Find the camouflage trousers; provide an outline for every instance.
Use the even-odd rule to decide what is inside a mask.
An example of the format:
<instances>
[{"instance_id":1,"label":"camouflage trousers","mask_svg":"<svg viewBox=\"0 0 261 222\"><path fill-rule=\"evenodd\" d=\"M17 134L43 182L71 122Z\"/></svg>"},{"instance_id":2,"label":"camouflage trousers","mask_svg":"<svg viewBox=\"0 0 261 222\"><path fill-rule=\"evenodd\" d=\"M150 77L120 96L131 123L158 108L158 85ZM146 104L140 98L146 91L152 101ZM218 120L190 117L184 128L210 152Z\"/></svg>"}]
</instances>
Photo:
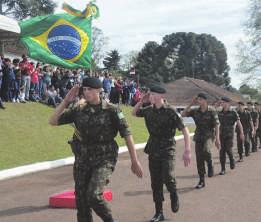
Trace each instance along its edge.
<instances>
[{"instance_id":1,"label":"camouflage trousers","mask_svg":"<svg viewBox=\"0 0 261 222\"><path fill-rule=\"evenodd\" d=\"M163 158L151 155L149 155L149 168L151 180L151 186L153 193L153 199L155 203L158 203L164 201L163 188L164 183L170 193L171 194L176 192L176 182L174 168L175 170L175 157L173 156L168 157L170 158Z\"/></svg>"},{"instance_id":2,"label":"camouflage trousers","mask_svg":"<svg viewBox=\"0 0 261 222\"><path fill-rule=\"evenodd\" d=\"M257 139L256 143L257 141L257 147L261 148L261 129L259 128L258 128L256 133ZM259 142L259 146L258 144ZM261 118L261 117L260 116L260 118Z\"/></svg>"},{"instance_id":3,"label":"camouflage trousers","mask_svg":"<svg viewBox=\"0 0 261 222\"><path fill-rule=\"evenodd\" d=\"M250 133L249 134L249 135L251 146L251 151L253 152L257 151L257 135L252 136L252 129Z\"/></svg>"},{"instance_id":4,"label":"camouflage trousers","mask_svg":"<svg viewBox=\"0 0 261 222\"><path fill-rule=\"evenodd\" d=\"M220 156L220 160L221 168L224 172L225 168L226 160L226 154L228 155L230 162L230 163L234 162L233 151L232 152L233 144L233 137L221 137L220 139L221 143Z\"/></svg>"},{"instance_id":5,"label":"camouflage trousers","mask_svg":"<svg viewBox=\"0 0 261 222\"><path fill-rule=\"evenodd\" d=\"M86 155L82 150L81 144L78 139L73 138L72 140L68 141L74 154L75 158L73 169L73 175L75 183L75 191L77 212L77 216L78 222L93 222L92 213L92 208L96 214L102 218L104 222L109 222L113 221L110 208L103 198L103 194L104 188L109 182L109 178L115 168L117 157L114 158L110 157L104 158L97 160L94 156L94 158L89 154L87 158Z\"/></svg>"},{"instance_id":6,"label":"camouflage trousers","mask_svg":"<svg viewBox=\"0 0 261 222\"><path fill-rule=\"evenodd\" d=\"M92 213L92 208L95 212L103 221L108 222L112 221L112 215L111 210L106 202L103 197L104 188L109 182L109 178L113 171L115 166L116 162L115 160L104 160L97 162L87 163L80 157L76 155L74 167L75 191L77 211L77 216L78 222L93 222Z\"/></svg>"},{"instance_id":7,"label":"camouflage trousers","mask_svg":"<svg viewBox=\"0 0 261 222\"><path fill-rule=\"evenodd\" d=\"M199 176L203 178L206 173L205 167L205 163L206 161L208 165L212 165L212 157L211 150L213 146L213 139L211 138L208 139L195 141L195 148L196 156L197 168Z\"/></svg>"},{"instance_id":8,"label":"camouflage trousers","mask_svg":"<svg viewBox=\"0 0 261 222\"><path fill-rule=\"evenodd\" d=\"M250 139L249 134L248 132L244 132L244 136L245 138L243 142L240 137L240 133L237 133L237 142L238 152L241 159L244 151L244 147L245 149L245 155L248 155L250 150Z\"/></svg>"}]
</instances>

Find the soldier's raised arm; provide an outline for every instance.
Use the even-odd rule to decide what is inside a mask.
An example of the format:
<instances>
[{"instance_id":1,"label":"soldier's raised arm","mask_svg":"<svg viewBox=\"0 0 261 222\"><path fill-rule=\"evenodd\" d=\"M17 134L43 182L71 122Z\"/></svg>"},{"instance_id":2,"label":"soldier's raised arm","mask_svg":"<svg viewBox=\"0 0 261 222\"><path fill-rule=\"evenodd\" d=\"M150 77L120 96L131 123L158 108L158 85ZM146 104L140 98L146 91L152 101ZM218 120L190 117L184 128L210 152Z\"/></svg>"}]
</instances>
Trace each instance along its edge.
<instances>
[{"instance_id":1,"label":"soldier's raised arm","mask_svg":"<svg viewBox=\"0 0 261 222\"><path fill-rule=\"evenodd\" d=\"M143 94L142 93L140 101L135 105L132 111L132 115L135 116L140 116L136 114L138 113L138 112L142 106L144 102L150 101L149 100L149 94L148 92Z\"/></svg>"},{"instance_id":2,"label":"soldier's raised arm","mask_svg":"<svg viewBox=\"0 0 261 222\"><path fill-rule=\"evenodd\" d=\"M74 101L78 95L79 91L79 87L80 86L76 85L68 92L64 99L55 110L53 114L52 115L49 120L49 124L54 125L58 125L58 121L60 117L64 111L67 106L68 106L70 102Z\"/></svg>"},{"instance_id":3,"label":"soldier's raised arm","mask_svg":"<svg viewBox=\"0 0 261 222\"><path fill-rule=\"evenodd\" d=\"M186 117L191 109L192 106L196 103L197 97L196 96L194 97L193 98L191 102L184 110L181 114L182 117Z\"/></svg>"}]
</instances>

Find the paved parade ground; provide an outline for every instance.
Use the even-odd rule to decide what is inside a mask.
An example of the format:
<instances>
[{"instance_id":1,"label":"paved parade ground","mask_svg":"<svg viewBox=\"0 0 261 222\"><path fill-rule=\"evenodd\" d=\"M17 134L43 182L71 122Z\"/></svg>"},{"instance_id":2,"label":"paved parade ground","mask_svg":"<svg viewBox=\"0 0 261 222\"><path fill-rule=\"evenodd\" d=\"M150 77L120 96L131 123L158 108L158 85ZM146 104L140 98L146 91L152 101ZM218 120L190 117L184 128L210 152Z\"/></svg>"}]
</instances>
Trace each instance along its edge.
<instances>
[{"instance_id":1,"label":"paved parade ground","mask_svg":"<svg viewBox=\"0 0 261 222\"><path fill-rule=\"evenodd\" d=\"M261 222L261 151L250 155L243 163L238 163L235 170L232 172L227 164L227 174L224 176L217 175L220 169L219 161L216 149L213 147L213 151L215 166L215 177L206 179L206 188L201 190L195 190L194 187L198 181L194 151L194 143L192 146L193 162L189 168L184 168L181 156L183 151L183 142L177 142L177 155L176 171L180 201L180 210L177 214L173 214L170 209L169 193L165 192L164 212L166 217L166 221L189 222ZM73 188L72 166L68 166L23 176L3 181L0 181L0 222L76 222L76 210L70 209L53 209L48 207L48 200L50 195L64 191ZM150 187L147 156L140 150L138 154L143 167L145 175L143 179L139 179L130 173L130 162L127 154L121 154L119 160L117 167L112 177L112 181L108 187L113 190L113 200L111 203L114 217L119 222L146 222L154 215L154 205L152 201L152 193ZM95 221L101 221L95 215Z\"/></svg>"}]
</instances>

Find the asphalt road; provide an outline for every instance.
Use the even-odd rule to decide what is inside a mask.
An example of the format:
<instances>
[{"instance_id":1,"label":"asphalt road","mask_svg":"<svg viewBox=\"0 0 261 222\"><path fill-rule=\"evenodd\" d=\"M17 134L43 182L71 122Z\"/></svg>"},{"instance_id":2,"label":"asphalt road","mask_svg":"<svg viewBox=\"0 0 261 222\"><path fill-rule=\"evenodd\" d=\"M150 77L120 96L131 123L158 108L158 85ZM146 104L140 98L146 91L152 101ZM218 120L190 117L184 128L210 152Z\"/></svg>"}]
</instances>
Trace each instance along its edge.
<instances>
[{"instance_id":1,"label":"asphalt road","mask_svg":"<svg viewBox=\"0 0 261 222\"><path fill-rule=\"evenodd\" d=\"M169 193L165 192L164 212L167 221L188 222L247 222L245 221L257 222L261 222L261 152L253 153L242 163L237 164L235 170L231 171L228 166L227 174L224 176L217 175L220 169L217 151L213 148L216 175L212 178L207 178L206 183L207 187L202 190L195 190L193 187L198 181L196 170L196 165L194 151L194 145L192 145L193 160L190 167L184 168L182 158L183 142L177 142L177 155L176 171L178 186L178 191L180 195L180 210L177 214L173 214L170 209ZM67 166L24 176L3 181L0 181L0 222L7 222L76 222L76 210L70 209L63 209L49 208L48 205L49 196L69 189L73 188L72 166ZM127 154L121 154L117 166L108 188L113 189L113 200L111 204L114 216L118 222L143 222L148 221L154 215L154 205L152 201L152 193L150 187L147 156L140 150L138 154L143 167L145 175L143 179L139 179L132 175L130 169L130 162ZM95 216L95 221L102 221Z\"/></svg>"}]
</instances>

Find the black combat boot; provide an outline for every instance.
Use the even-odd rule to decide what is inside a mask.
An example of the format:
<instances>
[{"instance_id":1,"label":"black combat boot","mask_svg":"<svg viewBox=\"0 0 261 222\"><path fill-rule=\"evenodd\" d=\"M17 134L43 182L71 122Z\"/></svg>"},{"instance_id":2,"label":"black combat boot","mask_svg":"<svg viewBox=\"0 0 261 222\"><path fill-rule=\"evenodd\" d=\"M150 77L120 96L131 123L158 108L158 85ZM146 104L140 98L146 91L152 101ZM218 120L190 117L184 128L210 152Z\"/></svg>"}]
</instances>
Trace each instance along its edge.
<instances>
[{"instance_id":1,"label":"black combat boot","mask_svg":"<svg viewBox=\"0 0 261 222\"><path fill-rule=\"evenodd\" d=\"M200 179L199 182L196 186L195 188L197 189L201 189L205 187L205 182L204 175L202 175L201 177L200 175Z\"/></svg>"},{"instance_id":2,"label":"black combat boot","mask_svg":"<svg viewBox=\"0 0 261 222\"><path fill-rule=\"evenodd\" d=\"M239 158L238 162L243 162L243 157L242 152L240 155L239 153Z\"/></svg>"},{"instance_id":3,"label":"black combat boot","mask_svg":"<svg viewBox=\"0 0 261 222\"><path fill-rule=\"evenodd\" d=\"M232 158L230 161L230 168L231 170L235 169L235 160Z\"/></svg>"},{"instance_id":4,"label":"black combat boot","mask_svg":"<svg viewBox=\"0 0 261 222\"><path fill-rule=\"evenodd\" d=\"M225 175L225 162L221 162L221 170L219 174L220 175Z\"/></svg>"},{"instance_id":5,"label":"black combat boot","mask_svg":"<svg viewBox=\"0 0 261 222\"><path fill-rule=\"evenodd\" d=\"M219 174L220 175L225 175L225 170L223 168Z\"/></svg>"},{"instance_id":6,"label":"black combat boot","mask_svg":"<svg viewBox=\"0 0 261 222\"><path fill-rule=\"evenodd\" d=\"M173 213L174 213L178 212L179 208L179 200L177 192L173 192L170 196L171 202L171 208Z\"/></svg>"},{"instance_id":7,"label":"black combat boot","mask_svg":"<svg viewBox=\"0 0 261 222\"><path fill-rule=\"evenodd\" d=\"M208 177L213 177L214 173L214 168L213 167L212 160L210 160L207 165L208 165Z\"/></svg>"},{"instance_id":8,"label":"black combat boot","mask_svg":"<svg viewBox=\"0 0 261 222\"><path fill-rule=\"evenodd\" d=\"M113 219L112 218L104 220L104 222L117 222Z\"/></svg>"},{"instance_id":9,"label":"black combat boot","mask_svg":"<svg viewBox=\"0 0 261 222\"><path fill-rule=\"evenodd\" d=\"M250 156L250 148L249 147L245 149L245 154L246 158L248 156Z\"/></svg>"},{"instance_id":10,"label":"black combat boot","mask_svg":"<svg viewBox=\"0 0 261 222\"><path fill-rule=\"evenodd\" d=\"M162 202L159 202L155 203L155 208L156 212L152 219L151 218L150 222L155 222L164 221L165 219L163 213Z\"/></svg>"}]
</instances>

